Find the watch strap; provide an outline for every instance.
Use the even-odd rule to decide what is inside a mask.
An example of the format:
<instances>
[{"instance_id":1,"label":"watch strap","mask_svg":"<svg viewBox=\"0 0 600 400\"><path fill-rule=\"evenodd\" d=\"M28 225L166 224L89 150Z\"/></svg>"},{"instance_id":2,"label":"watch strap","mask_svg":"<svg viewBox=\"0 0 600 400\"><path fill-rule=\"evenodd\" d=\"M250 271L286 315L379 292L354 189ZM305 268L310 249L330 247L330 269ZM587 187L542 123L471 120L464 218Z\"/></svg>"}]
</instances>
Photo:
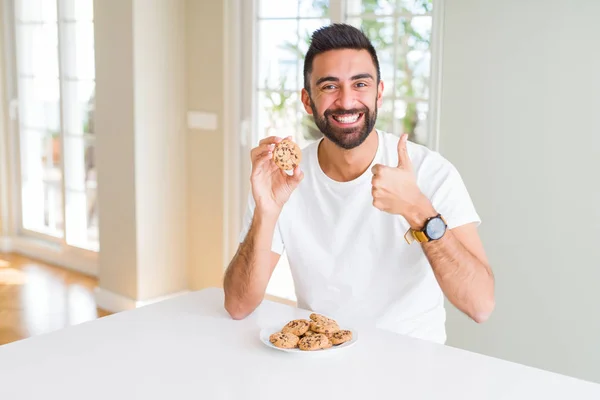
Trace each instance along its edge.
<instances>
[{"instance_id":1,"label":"watch strap","mask_svg":"<svg viewBox=\"0 0 600 400\"><path fill-rule=\"evenodd\" d=\"M405 234L404 237L406 241L409 245L416 241L420 243L424 243L430 241L429 237L425 234L425 230L429 221L434 218L441 218L445 225L447 226L447 222L441 214L436 215L427 219L422 230L417 230L410 228L408 230Z\"/></svg>"},{"instance_id":2,"label":"watch strap","mask_svg":"<svg viewBox=\"0 0 600 400\"><path fill-rule=\"evenodd\" d=\"M409 245L415 241L421 243L429 241L429 239L425 234L424 232L415 230L411 228L409 228L404 237L406 241Z\"/></svg>"}]
</instances>

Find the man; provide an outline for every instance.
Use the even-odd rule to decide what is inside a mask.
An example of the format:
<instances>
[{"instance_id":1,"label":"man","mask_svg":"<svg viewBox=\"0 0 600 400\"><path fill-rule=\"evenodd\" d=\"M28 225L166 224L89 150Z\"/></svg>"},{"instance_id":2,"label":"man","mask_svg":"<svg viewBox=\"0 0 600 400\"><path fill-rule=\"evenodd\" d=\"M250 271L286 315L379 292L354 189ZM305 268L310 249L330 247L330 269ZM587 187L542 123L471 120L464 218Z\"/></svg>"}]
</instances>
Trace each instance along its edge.
<instances>
[{"instance_id":1,"label":"man","mask_svg":"<svg viewBox=\"0 0 600 400\"><path fill-rule=\"evenodd\" d=\"M282 252L286 250L294 281L299 307L349 321L353 321L444 344L446 339L444 297L476 322L486 321L494 307L494 279L477 231L480 221L459 173L445 158L424 147L374 128L384 89L375 49L361 31L348 25L335 24L315 31L305 59L302 101L307 112L312 115L324 138L306 147L300 165L289 175L278 169L272 160L272 149L282 138L268 137L252 150L251 194L240 246L224 275L225 307L234 319L241 319L253 312L263 299L268 282Z\"/></svg>"}]
</instances>

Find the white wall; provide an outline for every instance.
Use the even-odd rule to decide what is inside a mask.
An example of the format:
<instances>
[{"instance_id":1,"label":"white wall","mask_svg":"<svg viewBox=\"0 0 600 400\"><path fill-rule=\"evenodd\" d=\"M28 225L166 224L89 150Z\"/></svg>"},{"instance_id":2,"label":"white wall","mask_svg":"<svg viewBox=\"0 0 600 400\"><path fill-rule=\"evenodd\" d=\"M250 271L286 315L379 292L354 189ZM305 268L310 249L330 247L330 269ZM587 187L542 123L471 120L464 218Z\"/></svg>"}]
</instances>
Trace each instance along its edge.
<instances>
[{"instance_id":1,"label":"white wall","mask_svg":"<svg viewBox=\"0 0 600 400\"><path fill-rule=\"evenodd\" d=\"M135 44L134 48L135 104L135 150L136 168L135 172L137 205L137 247L139 264L146 267L145 273L138 276L138 298L147 299L186 289L188 284L187 247L187 194L186 170L187 128L185 124L186 100L186 42L185 33L186 5L184 0L135 0L133 21Z\"/></svg>"},{"instance_id":2,"label":"white wall","mask_svg":"<svg viewBox=\"0 0 600 400\"><path fill-rule=\"evenodd\" d=\"M230 27L225 23L226 17L225 1L210 1L186 0L186 10L187 102L189 110L213 113L217 115L218 125L216 130L190 129L187 140L187 165L189 274L190 288L194 290L210 286L221 286L224 267L224 216L225 202L224 198L225 184L224 176L225 128L226 124L231 122L232 115L225 116L225 75L227 66L224 65L226 40L225 33Z\"/></svg>"},{"instance_id":3,"label":"white wall","mask_svg":"<svg viewBox=\"0 0 600 400\"><path fill-rule=\"evenodd\" d=\"M95 24L96 100L95 125L97 131L96 148L99 188L98 192L100 236L99 272L100 284L104 289L132 299L137 299L137 256L135 178L134 90L133 67L134 60L133 11L133 1L110 0L112 1L95 2L94 13Z\"/></svg>"},{"instance_id":4,"label":"white wall","mask_svg":"<svg viewBox=\"0 0 600 400\"><path fill-rule=\"evenodd\" d=\"M95 2L96 72L97 83L96 118L100 216L99 306L114 311L160 297L184 291L188 288L186 157L187 129L185 125L186 105L185 0L104 0Z\"/></svg>"},{"instance_id":5,"label":"white wall","mask_svg":"<svg viewBox=\"0 0 600 400\"><path fill-rule=\"evenodd\" d=\"M194 290L221 284L223 271L224 201L224 127L225 93L224 70L226 22L225 2L190 0L103 0L95 2L97 98L96 103L97 149L99 169L100 239L99 277L101 290L121 296L98 296L99 301L112 298L119 304L131 304L186 289ZM188 129L184 124L187 110L211 112L218 116L217 130Z\"/></svg>"},{"instance_id":6,"label":"white wall","mask_svg":"<svg viewBox=\"0 0 600 400\"><path fill-rule=\"evenodd\" d=\"M600 0L569 2L562 0L447 0L445 6L440 151L459 167L483 221L480 231L496 276L497 309L491 319L481 327L472 323L450 306L447 326L450 345L590 380L600 381L600 178L600 86L600 23Z\"/></svg>"}]
</instances>

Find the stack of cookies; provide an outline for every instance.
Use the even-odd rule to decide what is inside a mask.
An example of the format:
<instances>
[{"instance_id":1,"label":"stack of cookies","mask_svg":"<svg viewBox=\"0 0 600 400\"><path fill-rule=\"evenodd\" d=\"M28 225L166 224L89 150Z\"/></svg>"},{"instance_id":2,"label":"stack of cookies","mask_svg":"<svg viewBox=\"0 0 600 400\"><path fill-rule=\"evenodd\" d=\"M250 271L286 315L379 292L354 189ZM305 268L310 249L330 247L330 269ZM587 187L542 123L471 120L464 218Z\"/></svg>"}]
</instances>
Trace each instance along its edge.
<instances>
[{"instance_id":1,"label":"stack of cookies","mask_svg":"<svg viewBox=\"0 0 600 400\"><path fill-rule=\"evenodd\" d=\"M289 321L280 331L275 333L270 336L270 341L274 346L287 349L298 348L304 351L310 351L327 349L333 346L342 344L352 339L352 332L348 330L341 330L337 322L332 319L319 314L314 313L310 315L310 320L304 320L302 319Z\"/></svg>"}]
</instances>

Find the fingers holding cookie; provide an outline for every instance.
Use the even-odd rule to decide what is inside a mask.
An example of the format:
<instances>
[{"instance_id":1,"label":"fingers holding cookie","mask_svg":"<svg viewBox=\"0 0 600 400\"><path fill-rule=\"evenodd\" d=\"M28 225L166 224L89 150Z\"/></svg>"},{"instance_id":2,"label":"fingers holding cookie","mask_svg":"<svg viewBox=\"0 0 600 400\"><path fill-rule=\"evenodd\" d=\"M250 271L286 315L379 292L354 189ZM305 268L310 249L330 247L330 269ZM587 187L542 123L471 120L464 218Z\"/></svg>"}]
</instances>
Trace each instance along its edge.
<instances>
[{"instance_id":1,"label":"fingers holding cookie","mask_svg":"<svg viewBox=\"0 0 600 400\"><path fill-rule=\"evenodd\" d=\"M253 149L251 152L252 174L257 174L262 172L266 172L277 169L277 166L272 162L273 154L273 145L261 145L258 147Z\"/></svg>"},{"instance_id":2,"label":"fingers holding cookie","mask_svg":"<svg viewBox=\"0 0 600 400\"><path fill-rule=\"evenodd\" d=\"M285 170L283 167L294 171L292 176L296 178L300 171L296 171L299 164L299 158L297 163L291 162L291 168L287 168L287 164L282 167L282 161L281 160L290 158L288 150L281 150L283 149L287 149L291 146L297 148L296 152L300 155L300 149L292 140L291 136L284 138L276 136L270 136L259 141L259 145L252 149L250 153L250 157L252 165L252 171L254 172L265 168L268 164L269 166L268 170L274 170L278 167ZM282 151L286 153L278 157L275 156L276 149L279 149L280 154ZM269 163L272 159L273 163Z\"/></svg>"},{"instance_id":3,"label":"fingers holding cookie","mask_svg":"<svg viewBox=\"0 0 600 400\"><path fill-rule=\"evenodd\" d=\"M265 157L272 158L272 154L274 149L276 145L285 139L277 136L270 136L259 141L259 144L255 147L251 149L250 156L251 161L253 165L255 164Z\"/></svg>"},{"instance_id":4,"label":"fingers holding cookie","mask_svg":"<svg viewBox=\"0 0 600 400\"><path fill-rule=\"evenodd\" d=\"M275 136L270 136L259 141L259 144L251 150L251 161L256 161L262 155L274 149L276 144L285 139Z\"/></svg>"},{"instance_id":5,"label":"fingers holding cookie","mask_svg":"<svg viewBox=\"0 0 600 400\"><path fill-rule=\"evenodd\" d=\"M278 136L271 136L264 138L259 141L259 146L262 145L276 144L286 139Z\"/></svg>"},{"instance_id":6,"label":"fingers holding cookie","mask_svg":"<svg viewBox=\"0 0 600 400\"><path fill-rule=\"evenodd\" d=\"M257 162L262 158L267 155L271 155L275 145L273 144L264 144L256 147L251 150L251 161L253 164Z\"/></svg>"}]
</instances>

